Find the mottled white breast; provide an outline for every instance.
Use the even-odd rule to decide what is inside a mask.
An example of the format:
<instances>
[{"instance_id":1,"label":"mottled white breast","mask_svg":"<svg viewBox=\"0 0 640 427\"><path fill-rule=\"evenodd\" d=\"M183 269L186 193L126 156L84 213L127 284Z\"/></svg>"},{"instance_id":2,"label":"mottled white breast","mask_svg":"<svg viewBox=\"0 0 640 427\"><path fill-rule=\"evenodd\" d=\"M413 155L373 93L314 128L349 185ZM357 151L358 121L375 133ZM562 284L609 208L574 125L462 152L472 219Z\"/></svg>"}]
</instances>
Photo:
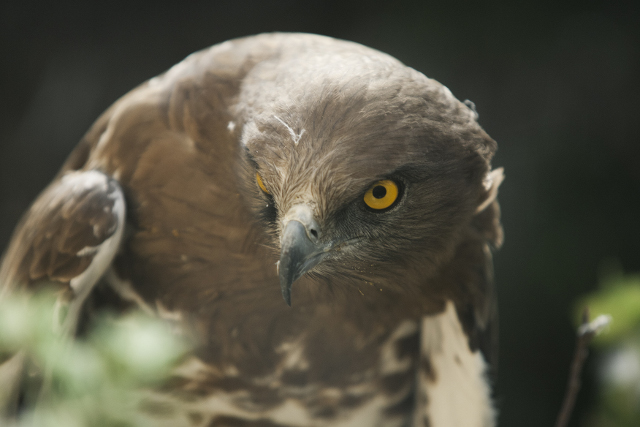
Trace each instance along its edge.
<instances>
[{"instance_id":1,"label":"mottled white breast","mask_svg":"<svg viewBox=\"0 0 640 427\"><path fill-rule=\"evenodd\" d=\"M486 364L480 351L471 351L468 339L460 323L454 304L448 300L444 313L423 318L421 325L421 364L418 376L418 401L422 402L415 414L414 425L428 427L490 427L495 425L495 414L490 397L490 389L486 373Z\"/></svg>"}]
</instances>

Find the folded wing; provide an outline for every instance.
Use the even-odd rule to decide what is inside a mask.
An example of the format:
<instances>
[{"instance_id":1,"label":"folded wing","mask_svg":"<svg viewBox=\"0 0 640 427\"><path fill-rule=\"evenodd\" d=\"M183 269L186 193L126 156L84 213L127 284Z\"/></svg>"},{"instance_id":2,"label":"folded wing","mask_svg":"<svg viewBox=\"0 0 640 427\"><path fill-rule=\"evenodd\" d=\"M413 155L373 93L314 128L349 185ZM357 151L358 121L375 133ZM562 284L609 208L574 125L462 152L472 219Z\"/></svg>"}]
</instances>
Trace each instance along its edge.
<instances>
[{"instance_id":1,"label":"folded wing","mask_svg":"<svg viewBox=\"0 0 640 427\"><path fill-rule=\"evenodd\" d=\"M67 172L45 189L26 213L14 234L0 266L0 300L16 292L33 292L48 285L59 291L58 305L68 309L58 311L65 314L53 319L53 325L63 337L75 334L81 307L94 286L110 267L122 240L125 221L125 201L123 193L117 181L97 170ZM18 391L23 373L24 357L19 353L0 360L0 379L12 389L0 394L0 418L11 415L17 408Z\"/></svg>"}]
</instances>

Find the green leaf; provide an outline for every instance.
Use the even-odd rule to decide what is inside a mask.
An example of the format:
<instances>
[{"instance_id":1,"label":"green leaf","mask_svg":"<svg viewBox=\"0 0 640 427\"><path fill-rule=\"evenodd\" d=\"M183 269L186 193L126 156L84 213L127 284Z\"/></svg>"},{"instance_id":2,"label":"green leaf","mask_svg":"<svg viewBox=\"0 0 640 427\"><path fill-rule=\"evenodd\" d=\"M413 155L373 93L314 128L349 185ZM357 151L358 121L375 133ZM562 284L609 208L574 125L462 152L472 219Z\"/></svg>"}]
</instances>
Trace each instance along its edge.
<instances>
[{"instance_id":1,"label":"green leaf","mask_svg":"<svg viewBox=\"0 0 640 427\"><path fill-rule=\"evenodd\" d=\"M0 300L0 354L10 355L18 351L24 351L31 367L29 372L47 376L50 386L43 395L40 391L40 381L36 379L26 390L31 399L14 427L72 427L76 426L117 427L145 427L148 421L139 414L140 391L161 383L187 349L186 341L174 334L166 322L140 313L136 313L115 319L106 315L99 316L82 339L68 339L54 333L57 316L55 294L46 293L34 295L11 295Z\"/></svg>"},{"instance_id":2,"label":"green leaf","mask_svg":"<svg viewBox=\"0 0 640 427\"><path fill-rule=\"evenodd\" d=\"M575 318L579 320L585 307L589 307L592 319L601 314L610 314L613 319L605 334L601 334L594 340L594 344L607 345L617 341L630 334L640 332L640 275L612 274L603 278L600 283L600 290L590 294L580 299L575 308Z\"/></svg>"}]
</instances>

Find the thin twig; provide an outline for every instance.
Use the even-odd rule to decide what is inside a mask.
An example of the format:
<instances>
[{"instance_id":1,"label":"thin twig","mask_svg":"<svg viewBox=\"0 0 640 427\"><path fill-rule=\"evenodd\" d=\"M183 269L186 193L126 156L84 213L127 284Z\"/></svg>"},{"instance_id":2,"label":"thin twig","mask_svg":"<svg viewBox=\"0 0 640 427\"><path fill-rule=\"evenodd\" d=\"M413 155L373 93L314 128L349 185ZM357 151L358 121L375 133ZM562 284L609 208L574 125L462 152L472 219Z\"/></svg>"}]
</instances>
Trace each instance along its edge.
<instances>
[{"instance_id":1,"label":"thin twig","mask_svg":"<svg viewBox=\"0 0 640 427\"><path fill-rule=\"evenodd\" d=\"M562 407L557 419L555 427L565 427L567 426L574 407L577 395L581 386L581 380L580 378L584 363L588 355L588 347L592 339L596 335L609 324L612 316L602 315L590 322L590 318L588 306L583 313L581 326L577 329L577 337L575 353L572 361L569 379Z\"/></svg>"}]
</instances>

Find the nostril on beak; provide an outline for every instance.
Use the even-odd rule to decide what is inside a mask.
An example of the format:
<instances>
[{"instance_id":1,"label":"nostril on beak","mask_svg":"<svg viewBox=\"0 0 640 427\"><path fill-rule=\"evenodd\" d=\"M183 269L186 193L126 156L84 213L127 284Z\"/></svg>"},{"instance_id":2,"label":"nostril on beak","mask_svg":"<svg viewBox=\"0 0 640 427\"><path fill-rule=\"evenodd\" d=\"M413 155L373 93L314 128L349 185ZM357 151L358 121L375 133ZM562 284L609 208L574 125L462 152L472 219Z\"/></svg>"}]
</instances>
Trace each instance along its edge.
<instances>
[{"instance_id":1,"label":"nostril on beak","mask_svg":"<svg viewBox=\"0 0 640 427\"><path fill-rule=\"evenodd\" d=\"M282 220L283 231L290 221L296 221L303 225L306 235L310 241L316 244L320 238L322 234L320 226L315 219L312 209L309 205L302 204L292 206Z\"/></svg>"},{"instance_id":2,"label":"nostril on beak","mask_svg":"<svg viewBox=\"0 0 640 427\"><path fill-rule=\"evenodd\" d=\"M318 237L318 233L315 229L311 228L309 231L314 238L317 239Z\"/></svg>"}]
</instances>

